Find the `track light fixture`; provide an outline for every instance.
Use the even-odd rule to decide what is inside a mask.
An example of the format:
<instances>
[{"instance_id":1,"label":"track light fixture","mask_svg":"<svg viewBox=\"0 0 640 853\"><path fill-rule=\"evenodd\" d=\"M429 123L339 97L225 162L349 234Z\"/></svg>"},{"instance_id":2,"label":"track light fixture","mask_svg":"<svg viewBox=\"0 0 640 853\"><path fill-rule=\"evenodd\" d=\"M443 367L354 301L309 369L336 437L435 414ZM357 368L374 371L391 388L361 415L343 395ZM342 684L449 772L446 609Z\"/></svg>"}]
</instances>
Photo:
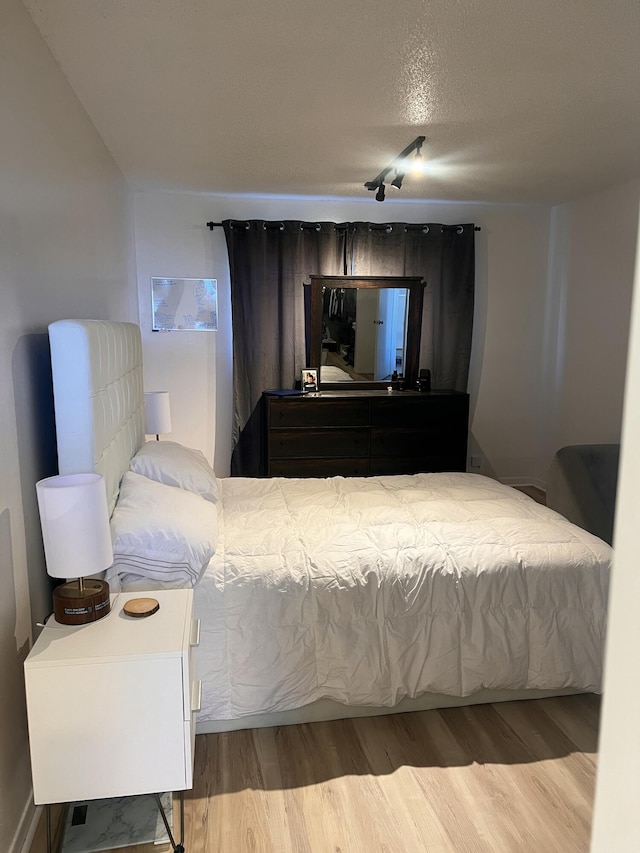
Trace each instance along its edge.
<instances>
[{"instance_id":1,"label":"track light fixture","mask_svg":"<svg viewBox=\"0 0 640 853\"><path fill-rule=\"evenodd\" d=\"M370 191L376 191L375 199L378 201L384 201L385 197L385 180L390 172L395 171L395 177L390 185L397 189L401 188L407 169L407 164L406 159L414 150L416 158L422 158L421 150L425 137L419 136L409 145L384 169L371 181L365 182L364 187Z\"/></svg>"}]
</instances>

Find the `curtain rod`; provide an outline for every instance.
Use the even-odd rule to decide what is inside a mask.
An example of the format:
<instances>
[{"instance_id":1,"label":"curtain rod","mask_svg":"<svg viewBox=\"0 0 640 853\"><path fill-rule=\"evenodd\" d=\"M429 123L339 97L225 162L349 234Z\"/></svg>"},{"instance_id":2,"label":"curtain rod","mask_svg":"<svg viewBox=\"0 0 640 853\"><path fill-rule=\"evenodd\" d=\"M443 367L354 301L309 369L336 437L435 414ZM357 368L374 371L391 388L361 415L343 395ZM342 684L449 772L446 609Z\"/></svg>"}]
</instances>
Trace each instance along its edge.
<instances>
[{"instance_id":1,"label":"curtain rod","mask_svg":"<svg viewBox=\"0 0 640 853\"><path fill-rule=\"evenodd\" d=\"M205 224L212 231L216 227L223 227L223 222L216 222L210 221ZM300 227L306 227L318 229L320 223L310 222L308 223L302 223ZM460 227L456 225L442 225L442 230L448 230ZM337 228L346 229L348 225L340 225L336 223L333 227ZM373 225L379 225L382 229L387 225L384 223L369 223ZM474 226L474 231L480 231L482 230L480 226ZM248 227L248 222L238 220L237 223L244 222L246 227ZM423 225L415 225L416 229L426 227ZM407 223L410 226L414 225L412 223Z\"/></svg>"}]
</instances>

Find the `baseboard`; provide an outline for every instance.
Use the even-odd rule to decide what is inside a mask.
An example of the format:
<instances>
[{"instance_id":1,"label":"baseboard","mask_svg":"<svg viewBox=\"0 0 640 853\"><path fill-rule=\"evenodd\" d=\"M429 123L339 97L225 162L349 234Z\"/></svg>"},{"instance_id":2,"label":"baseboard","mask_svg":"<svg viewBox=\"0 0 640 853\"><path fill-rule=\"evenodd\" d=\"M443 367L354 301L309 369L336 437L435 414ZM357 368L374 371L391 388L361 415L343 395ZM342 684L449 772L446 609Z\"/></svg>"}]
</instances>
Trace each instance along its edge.
<instances>
[{"instance_id":1,"label":"baseboard","mask_svg":"<svg viewBox=\"0 0 640 853\"><path fill-rule=\"evenodd\" d=\"M38 826L42 811L42 806L34 806L31 791L29 797L25 805L18 826L13 838L8 847L9 853L30 853L31 848Z\"/></svg>"}]
</instances>

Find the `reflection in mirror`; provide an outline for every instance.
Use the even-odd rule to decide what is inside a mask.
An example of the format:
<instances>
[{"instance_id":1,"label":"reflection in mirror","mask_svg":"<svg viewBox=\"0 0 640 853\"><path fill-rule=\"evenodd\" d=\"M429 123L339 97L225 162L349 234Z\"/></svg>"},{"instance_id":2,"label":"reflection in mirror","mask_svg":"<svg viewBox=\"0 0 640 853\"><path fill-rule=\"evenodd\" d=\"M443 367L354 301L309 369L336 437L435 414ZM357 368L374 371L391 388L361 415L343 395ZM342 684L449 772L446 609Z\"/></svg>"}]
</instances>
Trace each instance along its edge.
<instances>
[{"instance_id":1,"label":"reflection in mirror","mask_svg":"<svg viewBox=\"0 0 640 853\"><path fill-rule=\"evenodd\" d=\"M420 277L366 276L319 276L311 275L310 322L310 366L320 368L320 386L349 382L367 387L387 387L395 374L404 375L406 382L413 383L417 380L424 281Z\"/></svg>"},{"instance_id":2,"label":"reflection in mirror","mask_svg":"<svg viewBox=\"0 0 640 853\"><path fill-rule=\"evenodd\" d=\"M359 288L325 288L323 294L321 380L326 382L357 381L390 381L394 372L404 375L407 328L408 296L406 288L363 289Z\"/></svg>"}]
</instances>

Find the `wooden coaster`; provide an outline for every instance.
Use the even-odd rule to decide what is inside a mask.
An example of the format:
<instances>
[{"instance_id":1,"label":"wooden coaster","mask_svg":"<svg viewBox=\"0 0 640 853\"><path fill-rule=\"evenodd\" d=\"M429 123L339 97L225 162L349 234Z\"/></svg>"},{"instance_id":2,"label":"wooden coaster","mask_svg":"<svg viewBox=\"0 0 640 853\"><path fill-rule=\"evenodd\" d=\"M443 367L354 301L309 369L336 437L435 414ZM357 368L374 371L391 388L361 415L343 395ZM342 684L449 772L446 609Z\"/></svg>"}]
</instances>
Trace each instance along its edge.
<instances>
[{"instance_id":1,"label":"wooden coaster","mask_svg":"<svg viewBox=\"0 0 640 853\"><path fill-rule=\"evenodd\" d=\"M133 617L140 618L151 616L159 610L159 602L153 598L135 598L128 601L124 604L123 609L126 614Z\"/></svg>"}]
</instances>

